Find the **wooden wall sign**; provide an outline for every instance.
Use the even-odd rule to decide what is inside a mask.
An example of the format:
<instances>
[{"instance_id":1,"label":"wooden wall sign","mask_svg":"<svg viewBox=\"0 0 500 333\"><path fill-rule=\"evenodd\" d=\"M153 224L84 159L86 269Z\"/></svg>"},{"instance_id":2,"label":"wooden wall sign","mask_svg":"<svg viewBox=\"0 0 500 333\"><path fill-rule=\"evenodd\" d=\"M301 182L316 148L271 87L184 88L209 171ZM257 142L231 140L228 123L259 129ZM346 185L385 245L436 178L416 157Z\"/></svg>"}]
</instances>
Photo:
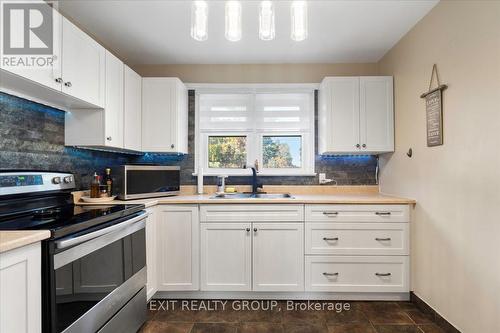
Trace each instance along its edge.
<instances>
[{"instance_id":1,"label":"wooden wall sign","mask_svg":"<svg viewBox=\"0 0 500 333\"><path fill-rule=\"evenodd\" d=\"M426 118L427 140L427 146L430 147L441 145L443 144L443 120L442 97L442 91L446 89L448 85L440 84L436 63L433 66L428 92L422 94L420 97L425 99L426 105ZM431 90L434 74L436 74L436 77L438 86Z\"/></svg>"}]
</instances>

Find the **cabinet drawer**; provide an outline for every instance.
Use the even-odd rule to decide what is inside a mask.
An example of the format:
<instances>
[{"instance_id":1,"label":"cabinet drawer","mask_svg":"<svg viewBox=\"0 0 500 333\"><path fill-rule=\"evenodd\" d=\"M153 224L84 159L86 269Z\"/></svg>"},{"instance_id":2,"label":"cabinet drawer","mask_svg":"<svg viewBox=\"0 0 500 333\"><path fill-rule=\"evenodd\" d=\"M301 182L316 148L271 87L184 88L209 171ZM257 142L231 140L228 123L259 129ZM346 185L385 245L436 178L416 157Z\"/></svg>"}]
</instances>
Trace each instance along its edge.
<instances>
[{"instance_id":1,"label":"cabinet drawer","mask_svg":"<svg viewBox=\"0 0 500 333\"><path fill-rule=\"evenodd\" d=\"M201 222L259 222L264 221L275 222L301 222L304 218L303 205L290 205L286 204L282 205L276 204L267 204L263 205L249 204L229 204L227 205L212 204L208 205L200 205L200 218Z\"/></svg>"},{"instance_id":2,"label":"cabinet drawer","mask_svg":"<svg viewBox=\"0 0 500 333\"><path fill-rule=\"evenodd\" d=\"M305 212L306 222L321 222L325 221L332 222L409 222L409 205L360 205L356 204L344 205L335 205L305 205Z\"/></svg>"},{"instance_id":3,"label":"cabinet drawer","mask_svg":"<svg viewBox=\"0 0 500 333\"><path fill-rule=\"evenodd\" d=\"M305 278L306 286L306 291L360 292L409 292L409 257L405 256L306 256L306 274Z\"/></svg>"},{"instance_id":4,"label":"cabinet drawer","mask_svg":"<svg viewBox=\"0 0 500 333\"><path fill-rule=\"evenodd\" d=\"M305 234L306 254L328 254L351 255L409 255L409 223L307 223Z\"/></svg>"}]
</instances>

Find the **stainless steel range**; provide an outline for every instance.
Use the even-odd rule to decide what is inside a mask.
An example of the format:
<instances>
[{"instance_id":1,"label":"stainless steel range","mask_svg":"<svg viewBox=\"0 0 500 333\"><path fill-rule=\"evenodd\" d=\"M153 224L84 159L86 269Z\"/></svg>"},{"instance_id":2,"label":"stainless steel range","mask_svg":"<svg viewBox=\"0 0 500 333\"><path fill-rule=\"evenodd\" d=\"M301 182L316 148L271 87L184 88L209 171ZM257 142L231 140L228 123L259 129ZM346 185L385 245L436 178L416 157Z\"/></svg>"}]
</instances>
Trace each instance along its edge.
<instances>
[{"instance_id":1,"label":"stainless steel range","mask_svg":"<svg viewBox=\"0 0 500 333\"><path fill-rule=\"evenodd\" d=\"M71 192L75 187L73 174L54 172L19 171L0 171L0 230L26 230L30 229L51 230L51 237L42 243L42 288L43 332L136 332L146 319L146 291L145 214L144 205L76 206L72 202Z\"/></svg>"}]
</instances>

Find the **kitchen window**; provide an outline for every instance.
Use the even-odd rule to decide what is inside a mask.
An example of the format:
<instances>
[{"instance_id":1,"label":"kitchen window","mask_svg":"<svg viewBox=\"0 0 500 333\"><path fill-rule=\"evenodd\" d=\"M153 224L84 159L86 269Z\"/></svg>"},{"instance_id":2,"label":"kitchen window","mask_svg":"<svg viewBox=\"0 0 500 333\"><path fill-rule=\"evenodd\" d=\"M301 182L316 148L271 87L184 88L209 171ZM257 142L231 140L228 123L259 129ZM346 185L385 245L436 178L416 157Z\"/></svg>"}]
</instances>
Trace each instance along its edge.
<instances>
[{"instance_id":1,"label":"kitchen window","mask_svg":"<svg viewBox=\"0 0 500 333\"><path fill-rule=\"evenodd\" d=\"M289 91L275 88L267 90L263 88L244 89L240 87L205 91L197 89L196 98L196 171L201 166L205 175L248 175L249 171L244 169L245 165L253 165L257 159L260 169L260 175L314 175L314 89L306 89Z\"/></svg>"}]
</instances>

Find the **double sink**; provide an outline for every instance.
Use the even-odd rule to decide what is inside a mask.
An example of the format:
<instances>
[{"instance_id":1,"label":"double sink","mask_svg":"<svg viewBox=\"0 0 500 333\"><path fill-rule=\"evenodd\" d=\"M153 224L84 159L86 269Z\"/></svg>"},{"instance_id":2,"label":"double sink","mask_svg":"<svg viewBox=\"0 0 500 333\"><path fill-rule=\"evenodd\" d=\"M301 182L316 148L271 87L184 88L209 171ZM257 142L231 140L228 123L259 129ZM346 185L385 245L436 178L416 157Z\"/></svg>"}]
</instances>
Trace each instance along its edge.
<instances>
[{"instance_id":1,"label":"double sink","mask_svg":"<svg viewBox=\"0 0 500 333\"><path fill-rule=\"evenodd\" d=\"M288 193L225 193L223 194L217 194L211 197L211 199L293 199L295 198Z\"/></svg>"}]
</instances>

